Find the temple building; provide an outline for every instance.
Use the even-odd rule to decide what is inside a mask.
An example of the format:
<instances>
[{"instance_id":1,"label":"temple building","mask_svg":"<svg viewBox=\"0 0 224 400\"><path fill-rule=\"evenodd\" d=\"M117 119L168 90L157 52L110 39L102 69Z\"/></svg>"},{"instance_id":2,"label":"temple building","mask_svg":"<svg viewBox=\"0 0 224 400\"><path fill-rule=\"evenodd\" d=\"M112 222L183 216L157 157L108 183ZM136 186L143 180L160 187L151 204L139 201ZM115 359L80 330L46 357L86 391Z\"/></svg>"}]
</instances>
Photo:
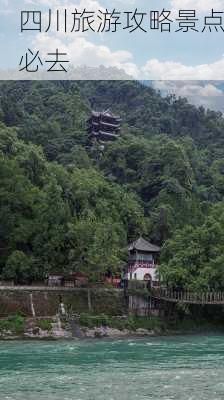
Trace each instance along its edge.
<instances>
[{"instance_id":1,"label":"temple building","mask_svg":"<svg viewBox=\"0 0 224 400\"><path fill-rule=\"evenodd\" d=\"M140 237L139 239L129 245L128 249L129 255L127 269L126 267L125 279L130 280L150 281L152 286L156 286L158 283L157 269L158 267L158 259L161 248L145 240L144 238Z\"/></svg>"},{"instance_id":2,"label":"temple building","mask_svg":"<svg viewBox=\"0 0 224 400\"><path fill-rule=\"evenodd\" d=\"M109 142L116 140L120 136L120 132L121 118L112 114L109 109L102 112L98 112L92 111L91 117L88 121L88 131L90 135L90 139L99 142L102 146Z\"/></svg>"}]
</instances>

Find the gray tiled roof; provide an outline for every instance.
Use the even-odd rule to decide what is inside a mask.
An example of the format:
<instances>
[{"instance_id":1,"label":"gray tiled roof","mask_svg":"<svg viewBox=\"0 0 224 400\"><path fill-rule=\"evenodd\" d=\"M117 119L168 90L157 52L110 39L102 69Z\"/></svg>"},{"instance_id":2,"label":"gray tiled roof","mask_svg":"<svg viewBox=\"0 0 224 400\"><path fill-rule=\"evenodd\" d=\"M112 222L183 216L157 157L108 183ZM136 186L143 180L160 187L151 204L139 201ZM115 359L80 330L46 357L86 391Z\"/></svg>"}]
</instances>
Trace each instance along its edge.
<instances>
[{"instance_id":1,"label":"gray tiled roof","mask_svg":"<svg viewBox=\"0 0 224 400\"><path fill-rule=\"evenodd\" d=\"M128 249L129 251L134 250L136 250L148 252L160 252L161 248L145 240L145 239L141 237L129 245Z\"/></svg>"}]
</instances>

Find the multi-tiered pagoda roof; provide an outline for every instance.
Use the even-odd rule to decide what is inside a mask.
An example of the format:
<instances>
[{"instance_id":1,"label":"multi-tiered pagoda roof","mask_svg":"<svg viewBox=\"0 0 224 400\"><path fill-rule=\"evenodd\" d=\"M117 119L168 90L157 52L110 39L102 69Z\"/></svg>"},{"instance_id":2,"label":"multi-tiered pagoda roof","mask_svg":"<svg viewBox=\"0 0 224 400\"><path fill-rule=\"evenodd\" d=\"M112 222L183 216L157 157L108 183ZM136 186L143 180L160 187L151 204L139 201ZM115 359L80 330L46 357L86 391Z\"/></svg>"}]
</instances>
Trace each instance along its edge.
<instances>
[{"instance_id":1,"label":"multi-tiered pagoda roof","mask_svg":"<svg viewBox=\"0 0 224 400\"><path fill-rule=\"evenodd\" d=\"M120 131L121 119L120 117L113 114L112 114L110 110L105 111L101 112L92 111L92 114L88 122L89 124L88 129L91 139L94 139L99 142L99 143L104 144L108 142L116 140L120 135Z\"/></svg>"}]
</instances>

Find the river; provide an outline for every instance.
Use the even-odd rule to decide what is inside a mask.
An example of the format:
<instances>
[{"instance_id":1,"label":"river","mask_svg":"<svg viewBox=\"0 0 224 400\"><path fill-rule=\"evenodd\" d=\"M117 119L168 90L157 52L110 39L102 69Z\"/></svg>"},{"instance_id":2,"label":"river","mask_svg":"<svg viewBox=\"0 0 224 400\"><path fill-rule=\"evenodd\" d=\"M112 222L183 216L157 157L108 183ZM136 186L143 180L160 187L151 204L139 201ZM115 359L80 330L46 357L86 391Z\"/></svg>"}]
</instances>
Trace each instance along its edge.
<instances>
[{"instance_id":1,"label":"river","mask_svg":"<svg viewBox=\"0 0 224 400\"><path fill-rule=\"evenodd\" d=\"M224 336L215 335L199 336L184 336L157 338L118 340L39 342L41 341L28 342L20 341L0 342L0 400L7 400L147 400L224 400Z\"/></svg>"}]
</instances>

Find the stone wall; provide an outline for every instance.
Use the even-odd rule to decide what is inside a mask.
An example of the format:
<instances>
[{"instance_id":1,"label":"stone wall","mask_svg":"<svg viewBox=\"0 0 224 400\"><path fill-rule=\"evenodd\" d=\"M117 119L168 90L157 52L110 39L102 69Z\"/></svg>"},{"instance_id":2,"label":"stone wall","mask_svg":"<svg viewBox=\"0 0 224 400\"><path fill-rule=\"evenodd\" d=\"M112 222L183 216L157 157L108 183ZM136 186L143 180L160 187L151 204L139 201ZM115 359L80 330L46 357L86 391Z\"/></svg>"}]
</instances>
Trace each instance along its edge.
<instances>
[{"instance_id":1,"label":"stone wall","mask_svg":"<svg viewBox=\"0 0 224 400\"><path fill-rule=\"evenodd\" d=\"M36 316L52 316L57 314L61 303L63 303L67 312L76 313L89 312L91 311L97 314L104 313L110 315L121 315L127 313L126 301L122 290L112 289L82 289L77 288L73 289L59 288L19 288L11 287L6 288L0 287L0 317L2 317L21 312L26 316L32 316L34 311Z\"/></svg>"},{"instance_id":2,"label":"stone wall","mask_svg":"<svg viewBox=\"0 0 224 400\"><path fill-rule=\"evenodd\" d=\"M129 311L129 315L140 316L160 315L159 314L159 304L153 299L148 296L147 298L143 296L131 295L129 295L129 306L128 304Z\"/></svg>"}]
</instances>

